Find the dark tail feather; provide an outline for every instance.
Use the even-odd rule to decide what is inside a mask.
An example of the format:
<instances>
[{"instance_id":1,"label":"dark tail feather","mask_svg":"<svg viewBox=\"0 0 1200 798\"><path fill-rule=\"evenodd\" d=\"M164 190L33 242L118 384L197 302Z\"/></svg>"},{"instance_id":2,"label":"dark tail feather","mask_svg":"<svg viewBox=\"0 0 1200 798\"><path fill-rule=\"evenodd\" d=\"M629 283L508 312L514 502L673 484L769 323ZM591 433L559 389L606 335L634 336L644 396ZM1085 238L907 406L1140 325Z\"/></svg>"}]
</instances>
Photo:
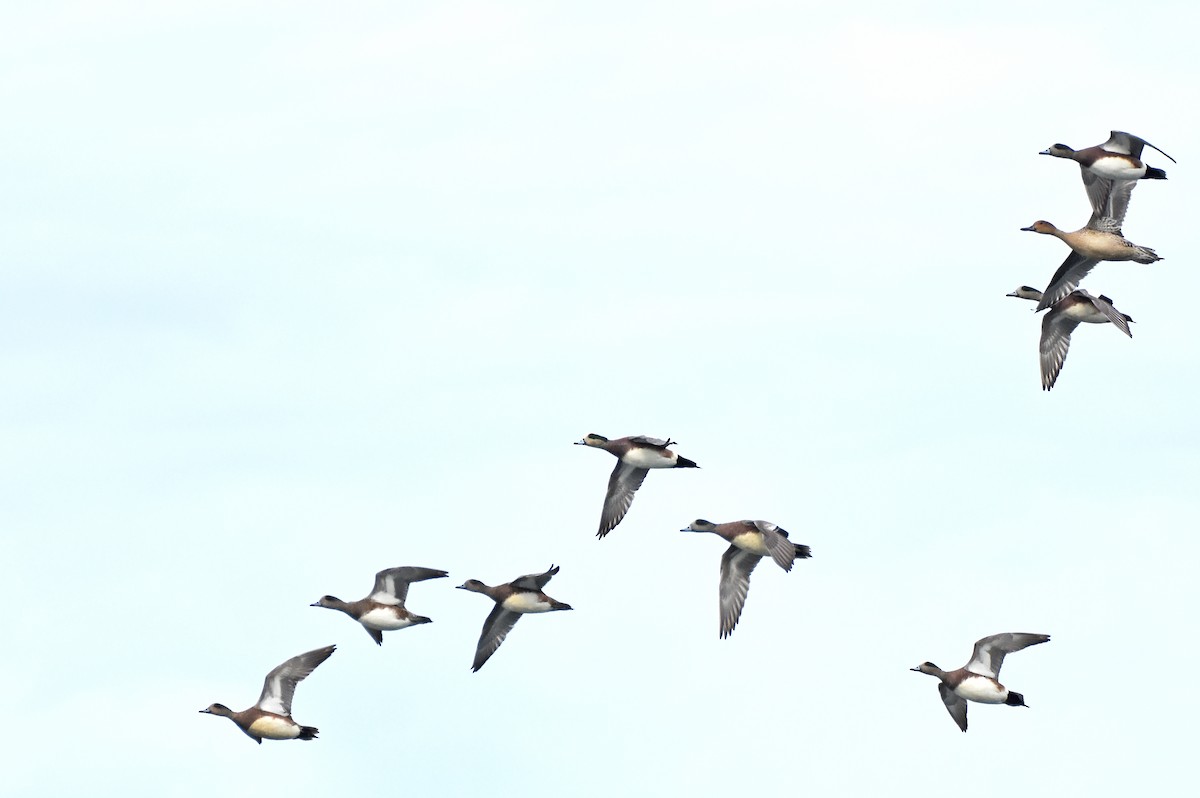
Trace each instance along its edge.
<instances>
[{"instance_id":1,"label":"dark tail feather","mask_svg":"<svg viewBox=\"0 0 1200 798\"><path fill-rule=\"evenodd\" d=\"M1161 169L1147 166L1147 170L1143 179L1167 179L1165 171Z\"/></svg>"},{"instance_id":2,"label":"dark tail feather","mask_svg":"<svg viewBox=\"0 0 1200 798\"><path fill-rule=\"evenodd\" d=\"M677 456L677 461L674 467L679 468L697 468L699 467L696 462L681 456Z\"/></svg>"},{"instance_id":3,"label":"dark tail feather","mask_svg":"<svg viewBox=\"0 0 1200 798\"><path fill-rule=\"evenodd\" d=\"M795 557L798 559L804 559L811 558L811 549L809 546L802 544L793 544L795 548Z\"/></svg>"},{"instance_id":4,"label":"dark tail feather","mask_svg":"<svg viewBox=\"0 0 1200 798\"><path fill-rule=\"evenodd\" d=\"M1010 706L1021 706L1025 707L1029 706L1025 702L1022 694L1016 692L1010 691L1006 700L1005 703Z\"/></svg>"},{"instance_id":5,"label":"dark tail feather","mask_svg":"<svg viewBox=\"0 0 1200 798\"><path fill-rule=\"evenodd\" d=\"M299 737L298 739L305 740L309 740L316 739L318 734L318 728L314 727L302 726Z\"/></svg>"}]
</instances>

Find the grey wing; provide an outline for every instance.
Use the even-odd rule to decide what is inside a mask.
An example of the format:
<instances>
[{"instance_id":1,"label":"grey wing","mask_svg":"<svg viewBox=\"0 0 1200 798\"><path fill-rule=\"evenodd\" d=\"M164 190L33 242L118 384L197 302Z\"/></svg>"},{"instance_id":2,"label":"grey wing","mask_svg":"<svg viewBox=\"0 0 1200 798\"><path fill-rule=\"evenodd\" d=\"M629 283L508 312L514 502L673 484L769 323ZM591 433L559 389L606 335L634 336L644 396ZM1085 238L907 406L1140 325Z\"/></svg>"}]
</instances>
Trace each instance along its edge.
<instances>
[{"instance_id":1,"label":"grey wing","mask_svg":"<svg viewBox=\"0 0 1200 798\"><path fill-rule=\"evenodd\" d=\"M497 603L485 621L477 646L476 652L472 666L472 671L477 672L500 646L519 618L521 614L505 610L501 604Z\"/></svg>"},{"instance_id":2,"label":"grey wing","mask_svg":"<svg viewBox=\"0 0 1200 798\"><path fill-rule=\"evenodd\" d=\"M540 574L532 574L524 575L513 580L511 584L515 587L527 590L541 591L550 580L555 575L559 572L560 567L553 565L547 571Z\"/></svg>"},{"instance_id":3,"label":"grey wing","mask_svg":"<svg viewBox=\"0 0 1200 798\"><path fill-rule=\"evenodd\" d=\"M659 439L644 435L638 435L629 437L629 441L636 443L645 443L653 446L664 447L668 445L668 440Z\"/></svg>"},{"instance_id":4,"label":"grey wing","mask_svg":"<svg viewBox=\"0 0 1200 798\"><path fill-rule=\"evenodd\" d=\"M1128 325L1128 320L1125 315L1115 309L1110 299L1105 296L1096 297L1081 289L1078 293L1092 302L1093 306L1121 331L1129 337L1133 337Z\"/></svg>"},{"instance_id":5,"label":"grey wing","mask_svg":"<svg viewBox=\"0 0 1200 798\"><path fill-rule=\"evenodd\" d=\"M297 683L305 678L334 652L336 646L332 645L296 656L279 665L268 674L265 680L263 690L257 705L259 709L290 717L292 700Z\"/></svg>"},{"instance_id":6,"label":"grey wing","mask_svg":"<svg viewBox=\"0 0 1200 798\"><path fill-rule=\"evenodd\" d=\"M1131 155L1136 158L1140 158L1142 147L1145 142L1136 136L1120 131L1110 131L1110 138L1099 147L1106 151Z\"/></svg>"},{"instance_id":7,"label":"grey wing","mask_svg":"<svg viewBox=\"0 0 1200 798\"><path fill-rule=\"evenodd\" d=\"M1043 390L1049 390L1053 387L1065 361L1069 349L1071 334L1080 323L1059 312L1052 311L1043 318L1041 336L1039 344L1041 379Z\"/></svg>"},{"instance_id":8,"label":"grey wing","mask_svg":"<svg viewBox=\"0 0 1200 798\"><path fill-rule=\"evenodd\" d=\"M1093 210L1093 218L1097 215L1106 215L1104 210L1108 205L1112 181L1096 174L1085 166L1080 165L1081 175L1090 204Z\"/></svg>"},{"instance_id":9,"label":"grey wing","mask_svg":"<svg viewBox=\"0 0 1200 798\"><path fill-rule=\"evenodd\" d=\"M377 573L374 588L370 597L374 601L384 604L396 604L403 605L406 599L409 585L413 582L448 576L448 572L442 570L418 567L398 567L384 570Z\"/></svg>"},{"instance_id":10,"label":"grey wing","mask_svg":"<svg viewBox=\"0 0 1200 798\"><path fill-rule=\"evenodd\" d=\"M1015 652L1031 646L1049 641L1050 635L1031 633L1001 633L978 640L975 645L972 658L966 667L969 672L994 678L998 678L1006 654Z\"/></svg>"},{"instance_id":11,"label":"grey wing","mask_svg":"<svg viewBox=\"0 0 1200 798\"><path fill-rule=\"evenodd\" d=\"M1083 278L1087 276L1099 261L1095 259L1088 258L1072 250L1054 274L1046 288L1035 310L1041 311L1055 304L1076 289Z\"/></svg>"},{"instance_id":12,"label":"grey wing","mask_svg":"<svg viewBox=\"0 0 1200 798\"><path fill-rule=\"evenodd\" d=\"M1133 180L1113 180L1092 176L1096 179L1088 190L1093 212L1087 224L1088 228L1111 233L1122 236L1121 230L1127 211L1132 191L1139 181Z\"/></svg>"},{"instance_id":13,"label":"grey wing","mask_svg":"<svg viewBox=\"0 0 1200 798\"><path fill-rule=\"evenodd\" d=\"M610 477L606 497L602 511L602 515L597 536L602 538L619 524L624 517L632 503L635 494L648 474L648 470L627 464L619 459Z\"/></svg>"},{"instance_id":14,"label":"grey wing","mask_svg":"<svg viewBox=\"0 0 1200 798\"><path fill-rule=\"evenodd\" d=\"M774 562L786 572L790 572L796 553L795 546L788 539L787 532L776 525L766 521L757 520L752 522L763 536L764 542Z\"/></svg>"},{"instance_id":15,"label":"grey wing","mask_svg":"<svg viewBox=\"0 0 1200 798\"><path fill-rule=\"evenodd\" d=\"M722 639L729 637L738 623L748 592L750 575L762 557L731 545L722 557L721 564L719 593L720 613L720 635Z\"/></svg>"},{"instance_id":16,"label":"grey wing","mask_svg":"<svg viewBox=\"0 0 1200 798\"><path fill-rule=\"evenodd\" d=\"M967 731L967 702L956 694L943 683L939 682L938 686L941 697L949 713L963 733Z\"/></svg>"},{"instance_id":17,"label":"grey wing","mask_svg":"<svg viewBox=\"0 0 1200 798\"><path fill-rule=\"evenodd\" d=\"M1156 146L1141 138L1121 131L1110 131L1110 139L1100 146L1104 149L1113 152L1122 152L1131 155L1136 158L1141 159L1144 146L1148 146L1157 151L1176 164L1174 159Z\"/></svg>"}]
</instances>

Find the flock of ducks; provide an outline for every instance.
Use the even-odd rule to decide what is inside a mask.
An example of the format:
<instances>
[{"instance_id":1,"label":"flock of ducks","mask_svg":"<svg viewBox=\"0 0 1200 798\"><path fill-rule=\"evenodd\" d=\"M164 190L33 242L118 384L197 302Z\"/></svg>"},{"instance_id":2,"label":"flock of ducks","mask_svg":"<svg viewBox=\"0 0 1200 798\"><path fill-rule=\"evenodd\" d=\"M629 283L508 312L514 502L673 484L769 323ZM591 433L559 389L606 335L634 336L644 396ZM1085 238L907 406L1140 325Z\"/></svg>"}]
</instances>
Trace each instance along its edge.
<instances>
[{"instance_id":1,"label":"flock of ducks","mask_svg":"<svg viewBox=\"0 0 1200 798\"><path fill-rule=\"evenodd\" d=\"M1075 232L1065 232L1044 219L1020 230L1055 236L1069 246L1071 251L1043 291L1024 285L1007 295L1037 301L1036 311L1050 310L1043 318L1039 349L1042 387L1048 391L1053 387L1064 364L1073 331L1081 323L1110 323L1131 338L1129 326L1133 319L1115 308L1107 296L1095 296L1077 287L1099 261L1132 261L1147 264L1162 260L1152 249L1134 244L1123 237L1122 228L1133 188L1141 179L1166 179L1166 172L1140 161L1143 150L1147 145L1175 163L1173 158L1143 139L1124 132L1111 131L1109 139L1102 144L1077 151L1063 144L1056 144L1039 154L1068 159L1078 162L1092 212L1087 224Z\"/></svg>"},{"instance_id":2,"label":"flock of ducks","mask_svg":"<svg viewBox=\"0 0 1200 798\"><path fill-rule=\"evenodd\" d=\"M1057 237L1072 250L1043 291L1024 285L1007 295L1037 302L1036 311L1050 311L1043 317L1040 345L1042 388L1052 389L1067 357L1071 334L1080 323L1110 323L1129 337L1131 318L1117 310L1108 296L1095 296L1077 287L1099 261L1132 261L1149 264L1161 259L1153 250L1126 240L1121 231L1132 191L1139 179L1166 179L1166 173L1139 160L1146 145L1175 160L1139 137L1114 130L1104 144L1077 151L1059 143L1040 153L1077 161L1093 212L1085 227L1071 233L1041 219L1023 230ZM811 558L811 548L791 541L786 530L762 519L715 523L699 518L680 531L716 534L730 544L721 559L719 587L719 637L730 637L743 612L752 571L765 556L788 573L797 559ZM1023 696L997 681L1005 655L1050 640L1046 634L1002 633L977 640L969 663L948 673L928 661L911 670L937 677L939 693L950 715L964 733L967 729L967 702L1027 707ZM296 685L332 655L336 647L331 645L292 657L269 672L257 704L240 712L216 702L200 712L229 718L253 740L316 739L319 729L297 723L290 715ZM638 435L614 440L591 433L575 443L605 451L617 457L602 508L596 537L603 538L621 524L650 469L698 468L698 464L668 448L675 442ZM458 588L488 596L495 604L483 625L471 667L475 673L494 655L522 615L573 609L545 593L544 588L560 568L552 566L543 573L524 575L495 587L471 578ZM412 613L405 605L410 584L449 576L445 570L402 566L378 572L371 594L351 603L327 594L312 605L343 612L359 623L379 646L384 633L431 622L430 618Z\"/></svg>"},{"instance_id":3,"label":"flock of ducks","mask_svg":"<svg viewBox=\"0 0 1200 798\"><path fill-rule=\"evenodd\" d=\"M716 534L730 544L721 559L719 587L720 639L730 637L740 618L748 594L751 572L766 557L788 573L797 559L811 558L810 547L790 541L787 530L761 519L716 523L699 518L679 531ZM938 677L940 694L955 723L966 732L967 701L1025 707L1023 695L1009 690L997 680L1005 654L1050 640L1048 634L1002 633L978 640L969 664L948 673L927 661L913 670ZM330 645L289 658L267 674L258 703L240 712L216 702L199 712L230 718L246 735L260 744L263 740L316 739L319 729L297 723L290 715L296 686L332 655L336 646ZM591 433L576 443L612 453L618 460L609 480L597 536L602 539L622 521L650 469L699 468L697 464L668 448L675 442L640 435L612 440ZM418 567L396 567L377 572L371 594L349 602L327 594L311 605L343 612L362 626L378 646L383 644L383 633L432 622L430 618L413 613L405 606L411 584L449 576L445 570ZM475 673L493 656L522 615L573 609L545 593L544 588L560 568L553 565L543 573L525 575L495 587L471 578L457 588L485 595L495 603L482 628L471 667Z\"/></svg>"}]
</instances>

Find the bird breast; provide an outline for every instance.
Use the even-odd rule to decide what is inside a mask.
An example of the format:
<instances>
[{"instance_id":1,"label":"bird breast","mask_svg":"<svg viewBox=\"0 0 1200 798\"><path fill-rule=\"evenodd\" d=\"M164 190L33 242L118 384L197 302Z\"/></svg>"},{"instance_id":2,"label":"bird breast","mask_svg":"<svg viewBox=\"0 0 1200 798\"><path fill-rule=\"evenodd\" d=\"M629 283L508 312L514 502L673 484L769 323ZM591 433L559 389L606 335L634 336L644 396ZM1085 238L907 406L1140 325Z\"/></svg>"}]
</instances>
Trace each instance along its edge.
<instances>
[{"instance_id":1,"label":"bird breast","mask_svg":"<svg viewBox=\"0 0 1200 798\"><path fill-rule=\"evenodd\" d=\"M993 679L982 676L972 676L963 680L954 690L955 694L965 699L979 703L998 704L1004 703L1008 696L1008 690Z\"/></svg>"},{"instance_id":2,"label":"bird breast","mask_svg":"<svg viewBox=\"0 0 1200 798\"><path fill-rule=\"evenodd\" d=\"M550 603L542 600L538 594L529 592L518 592L505 599L502 604L506 610L522 613L533 613L550 611L552 607Z\"/></svg>"},{"instance_id":3,"label":"bird breast","mask_svg":"<svg viewBox=\"0 0 1200 798\"><path fill-rule=\"evenodd\" d=\"M265 716L257 719L250 725L249 730L253 735L266 739L279 740L296 739L300 734L300 728L298 724L283 718L271 716Z\"/></svg>"}]
</instances>

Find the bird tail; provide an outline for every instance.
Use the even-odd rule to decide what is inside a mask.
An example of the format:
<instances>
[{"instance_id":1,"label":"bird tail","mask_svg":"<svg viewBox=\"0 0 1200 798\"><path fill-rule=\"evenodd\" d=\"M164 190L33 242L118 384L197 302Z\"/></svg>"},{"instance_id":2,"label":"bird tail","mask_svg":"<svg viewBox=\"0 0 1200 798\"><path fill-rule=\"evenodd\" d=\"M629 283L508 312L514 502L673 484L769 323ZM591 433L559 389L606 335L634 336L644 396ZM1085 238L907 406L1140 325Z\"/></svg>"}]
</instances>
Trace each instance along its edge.
<instances>
[{"instance_id":1,"label":"bird tail","mask_svg":"<svg viewBox=\"0 0 1200 798\"><path fill-rule=\"evenodd\" d=\"M677 456L676 461L675 468L698 468L697 463L687 458L681 456Z\"/></svg>"},{"instance_id":2,"label":"bird tail","mask_svg":"<svg viewBox=\"0 0 1200 798\"><path fill-rule=\"evenodd\" d=\"M1006 705L1013 706L1022 706L1027 707L1022 694L1016 692L1010 691L1005 702Z\"/></svg>"},{"instance_id":3,"label":"bird tail","mask_svg":"<svg viewBox=\"0 0 1200 798\"><path fill-rule=\"evenodd\" d=\"M795 548L795 557L798 559L803 559L812 558L811 549L809 546L802 544L793 544Z\"/></svg>"},{"instance_id":4,"label":"bird tail","mask_svg":"<svg viewBox=\"0 0 1200 798\"><path fill-rule=\"evenodd\" d=\"M1144 175L1144 179L1167 179L1165 171L1161 169L1147 166L1146 174Z\"/></svg>"},{"instance_id":5,"label":"bird tail","mask_svg":"<svg viewBox=\"0 0 1200 798\"><path fill-rule=\"evenodd\" d=\"M302 726L300 732L298 739L305 740L309 740L316 739L318 735L318 728L306 726Z\"/></svg>"}]
</instances>

